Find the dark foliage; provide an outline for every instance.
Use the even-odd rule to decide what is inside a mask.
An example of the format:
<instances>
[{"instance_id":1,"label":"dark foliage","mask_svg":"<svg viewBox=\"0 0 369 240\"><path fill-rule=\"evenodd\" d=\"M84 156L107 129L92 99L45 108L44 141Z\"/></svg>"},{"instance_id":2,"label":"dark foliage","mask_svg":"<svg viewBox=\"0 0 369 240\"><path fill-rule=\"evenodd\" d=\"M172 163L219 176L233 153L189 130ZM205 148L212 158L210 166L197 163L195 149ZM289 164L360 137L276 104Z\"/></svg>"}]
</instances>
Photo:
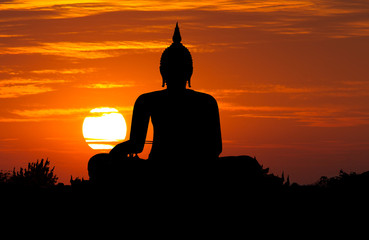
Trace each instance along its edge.
<instances>
[{"instance_id":1,"label":"dark foliage","mask_svg":"<svg viewBox=\"0 0 369 240\"><path fill-rule=\"evenodd\" d=\"M47 159L41 159L41 161L38 160L35 162L28 163L28 168L21 168L17 172L14 167L12 174L7 181L10 183L18 185L27 186L44 187L48 187L55 186L58 178L54 173L54 167L50 169L50 161Z\"/></svg>"},{"instance_id":2,"label":"dark foliage","mask_svg":"<svg viewBox=\"0 0 369 240\"><path fill-rule=\"evenodd\" d=\"M316 186L321 188L336 191L336 190L345 191L369 190L369 172L365 172L360 174L354 173L356 172L347 173L342 170L340 170L339 174L340 175L329 178L323 175L317 183Z\"/></svg>"},{"instance_id":3,"label":"dark foliage","mask_svg":"<svg viewBox=\"0 0 369 240\"><path fill-rule=\"evenodd\" d=\"M0 171L0 184L6 183L8 181L10 174L9 172Z\"/></svg>"},{"instance_id":4,"label":"dark foliage","mask_svg":"<svg viewBox=\"0 0 369 240\"><path fill-rule=\"evenodd\" d=\"M331 196L336 199L346 196L356 196L365 194L369 189L369 171L359 174L353 172L347 173L341 170L338 175L330 178L323 176L315 184L307 185L302 185L291 183L289 177L285 178L284 173L280 176L270 173L268 168L264 168L256 159L248 156L240 156L222 157L215 164L189 165L178 164L169 166L154 162L141 160L137 156L130 161L121 161L107 171L105 177L100 182L71 177L69 186L60 183L56 185L58 179L54 174L54 167L50 167L49 159L29 163L27 168L21 168L17 171L8 172L0 171L0 187L3 192L16 192L23 191L32 192L36 189L44 189L41 191L64 194L69 193L78 193L82 194L94 192L98 189L112 190L117 193L125 193L125 195L141 196L142 194L163 196L175 194L183 196L212 196L218 198L229 198L243 200L247 199L251 196L277 196L289 198L293 196L301 196L303 200Z\"/></svg>"}]
</instances>

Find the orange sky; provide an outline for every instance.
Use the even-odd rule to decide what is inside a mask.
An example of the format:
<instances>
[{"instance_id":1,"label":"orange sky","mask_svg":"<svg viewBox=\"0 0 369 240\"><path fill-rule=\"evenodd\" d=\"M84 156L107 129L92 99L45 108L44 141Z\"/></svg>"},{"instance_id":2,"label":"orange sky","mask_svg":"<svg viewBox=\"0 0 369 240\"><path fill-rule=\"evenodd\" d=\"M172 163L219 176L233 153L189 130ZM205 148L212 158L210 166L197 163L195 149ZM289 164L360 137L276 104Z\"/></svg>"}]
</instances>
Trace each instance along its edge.
<instances>
[{"instance_id":1,"label":"orange sky","mask_svg":"<svg viewBox=\"0 0 369 240\"><path fill-rule=\"evenodd\" d=\"M89 148L82 135L82 122L91 109L99 107L114 107L124 115L129 129L134 101L142 93L161 89L161 78L159 72L159 59L164 48L170 45L175 22L179 21L183 42L191 51L194 62L193 89L210 93L217 99L220 107L223 141L223 156L244 154L254 156L274 173L290 175L291 181L303 184L316 182L321 175L334 176L340 170L361 172L369 170L369 6L368 0L234 1L147 1L59 0L54 1L28 0L7 0L0 2L0 169L11 170L41 158L49 158L61 182L68 183L70 175L87 178L87 161L96 151ZM150 149L149 144L140 157L146 157Z\"/></svg>"}]
</instances>

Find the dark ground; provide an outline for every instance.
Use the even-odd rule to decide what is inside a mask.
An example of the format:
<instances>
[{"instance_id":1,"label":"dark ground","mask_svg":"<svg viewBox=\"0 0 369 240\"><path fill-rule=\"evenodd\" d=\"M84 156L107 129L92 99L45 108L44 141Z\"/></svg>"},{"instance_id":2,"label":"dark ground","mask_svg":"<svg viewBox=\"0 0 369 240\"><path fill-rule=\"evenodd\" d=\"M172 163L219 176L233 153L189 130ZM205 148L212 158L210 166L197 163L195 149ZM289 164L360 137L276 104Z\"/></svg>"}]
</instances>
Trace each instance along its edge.
<instances>
[{"instance_id":1,"label":"dark ground","mask_svg":"<svg viewBox=\"0 0 369 240\"><path fill-rule=\"evenodd\" d=\"M13 171L12 177L3 175L0 184L0 189L3 197L13 194L61 194L65 195L84 194L92 194L96 192L105 191L131 195L168 194L179 194L202 196L213 195L217 197L233 196L239 199L262 195L297 197L358 197L363 197L369 194L369 171L359 174L340 171L339 175L331 178L322 177L313 185L301 185L289 182L289 176L279 176L269 173L269 169L260 165L255 158L247 156L235 156L233 157L222 157L217 163L198 165L189 164L173 165L169 166L146 161L128 161L116 166L106 174L104 178L97 181L86 180L77 178L70 180L71 185L57 184L48 160L42 162L39 171L33 177L32 173L37 171L37 164L29 164L34 167L27 174L24 168L21 173Z\"/></svg>"},{"instance_id":2,"label":"dark ground","mask_svg":"<svg viewBox=\"0 0 369 240\"><path fill-rule=\"evenodd\" d=\"M339 172L338 176L330 178L323 177L314 185L300 185L289 182L288 177L271 175L268 169L260 165L256 159L246 156L221 158L217 164L209 166L165 166L142 161L124 163L125 168L119 167L112 171L111 178L98 182L76 178L71 180L71 185L57 184L42 185L38 181L22 181L26 176L25 172L16 182L4 181L0 182L0 197L2 220L12 226L32 226L31 231L39 235L44 233L45 225L56 227L57 231L53 235L87 226L83 233L92 236L97 232L121 234L125 237L129 231L138 236L166 236L171 238L179 236L196 237L207 237L212 236L224 239L255 236L264 237L288 234L296 237L307 236L322 236L322 232L328 232L330 236L352 228L366 222L366 214L369 197L369 171L361 174ZM50 175L51 170L47 171L44 164L42 169Z\"/></svg>"}]
</instances>

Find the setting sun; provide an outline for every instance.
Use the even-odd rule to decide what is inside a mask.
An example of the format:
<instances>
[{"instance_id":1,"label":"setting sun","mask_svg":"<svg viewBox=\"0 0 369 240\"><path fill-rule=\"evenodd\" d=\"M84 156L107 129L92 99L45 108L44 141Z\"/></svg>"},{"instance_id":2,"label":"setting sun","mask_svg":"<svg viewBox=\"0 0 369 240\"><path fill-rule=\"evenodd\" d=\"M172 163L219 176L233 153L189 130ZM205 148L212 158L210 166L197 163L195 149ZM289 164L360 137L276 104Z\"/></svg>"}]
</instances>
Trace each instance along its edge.
<instances>
[{"instance_id":1,"label":"setting sun","mask_svg":"<svg viewBox=\"0 0 369 240\"><path fill-rule=\"evenodd\" d=\"M85 140L92 149L99 150L104 150L111 149L119 142L125 139L127 128L125 120L122 114L119 113L117 109L113 108L96 108L91 110L90 113L84 120L82 129Z\"/></svg>"}]
</instances>

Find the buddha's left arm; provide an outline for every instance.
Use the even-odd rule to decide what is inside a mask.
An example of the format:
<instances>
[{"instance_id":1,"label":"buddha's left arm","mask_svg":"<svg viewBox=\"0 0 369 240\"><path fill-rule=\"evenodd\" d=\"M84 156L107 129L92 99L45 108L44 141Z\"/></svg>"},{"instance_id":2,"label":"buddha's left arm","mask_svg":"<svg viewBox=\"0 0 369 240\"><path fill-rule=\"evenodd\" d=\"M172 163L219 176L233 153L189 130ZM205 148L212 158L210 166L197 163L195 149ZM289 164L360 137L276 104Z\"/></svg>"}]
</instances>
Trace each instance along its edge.
<instances>
[{"instance_id":1,"label":"buddha's left arm","mask_svg":"<svg viewBox=\"0 0 369 240\"><path fill-rule=\"evenodd\" d=\"M219 155L222 151L222 142L221 131L220 120L218 104L214 98L212 104L211 108L212 130L211 130L213 134L214 143L213 141L215 153L218 158Z\"/></svg>"}]
</instances>

